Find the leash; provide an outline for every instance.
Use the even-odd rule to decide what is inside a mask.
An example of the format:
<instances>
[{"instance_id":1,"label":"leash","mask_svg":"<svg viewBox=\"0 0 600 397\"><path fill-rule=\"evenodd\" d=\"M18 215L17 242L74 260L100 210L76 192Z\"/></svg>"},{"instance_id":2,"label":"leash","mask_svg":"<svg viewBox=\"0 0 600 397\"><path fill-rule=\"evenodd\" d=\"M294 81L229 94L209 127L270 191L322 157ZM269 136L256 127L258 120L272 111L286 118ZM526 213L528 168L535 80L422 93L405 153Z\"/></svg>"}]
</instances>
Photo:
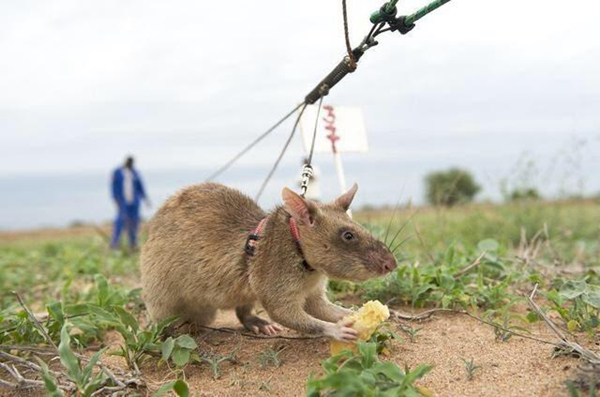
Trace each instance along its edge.
<instances>
[{"instance_id":1,"label":"leash","mask_svg":"<svg viewBox=\"0 0 600 397\"><path fill-rule=\"evenodd\" d=\"M319 100L319 108L309 157L310 161L303 167L301 178L301 191L303 198L313 173L311 164L319 115L323 97L327 96L332 88L346 76L356 70L360 58L371 48L379 44L375 39L382 33L398 31L401 35L405 35L415 28L415 23L451 0L435 0L410 15L402 15L397 18L397 4L399 0L391 0L387 2L378 10L371 14L370 21L373 25L358 47L351 49L349 39L346 6L346 0L342 0L345 40L348 53L336 67L311 91L305 97L303 101L224 165L209 177L206 181L212 180L220 175L230 167L241 157L249 151L292 115L301 109L291 133L274 165L262 185L256 197L257 201L276 170L294 135L298 124L307 105L311 105Z\"/></svg>"}]
</instances>

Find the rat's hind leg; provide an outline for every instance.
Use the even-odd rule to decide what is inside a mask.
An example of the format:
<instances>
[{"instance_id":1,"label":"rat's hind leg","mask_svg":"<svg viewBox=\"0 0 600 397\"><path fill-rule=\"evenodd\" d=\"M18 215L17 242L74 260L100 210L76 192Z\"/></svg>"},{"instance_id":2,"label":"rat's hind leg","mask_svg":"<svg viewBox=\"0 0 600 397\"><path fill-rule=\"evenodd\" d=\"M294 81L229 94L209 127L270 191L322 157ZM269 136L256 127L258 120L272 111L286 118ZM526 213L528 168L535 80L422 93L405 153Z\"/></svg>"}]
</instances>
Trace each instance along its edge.
<instances>
[{"instance_id":1,"label":"rat's hind leg","mask_svg":"<svg viewBox=\"0 0 600 397\"><path fill-rule=\"evenodd\" d=\"M217 310L211 307L195 307L195 308L187 310L185 318L193 327L196 327L196 331L203 331L202 326L208 326L215 320Z\"/></svg>"},{"instance_id":2,"label":"rat's hind leg","mask_svg":"<svg viewBox=\"0 0 600 397\"><path fill-rule=\"evenodd\" d=\"M253 305L248 305L240 306L236 308L236 315L239 320L244 326L247 329L255 333L256 334L263 333L267 335L274 335L284 329L278 324L270 322L252 314L253 309Z\"/></svg>"}]
</instances>

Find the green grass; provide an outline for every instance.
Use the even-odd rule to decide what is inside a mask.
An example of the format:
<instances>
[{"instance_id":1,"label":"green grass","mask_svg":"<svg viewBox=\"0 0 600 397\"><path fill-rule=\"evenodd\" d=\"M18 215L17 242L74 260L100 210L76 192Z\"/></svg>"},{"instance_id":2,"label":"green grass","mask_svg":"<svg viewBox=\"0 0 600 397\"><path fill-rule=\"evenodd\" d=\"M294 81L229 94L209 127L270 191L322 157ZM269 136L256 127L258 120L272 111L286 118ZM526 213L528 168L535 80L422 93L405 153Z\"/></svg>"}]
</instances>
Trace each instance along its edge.
<instances>
[{"instance_id":1,"label":"green grass","mask_svg":"<svg viewBox=\"0 0 600 397\"><path fill-rule=\"evenodd\" d=\"M388 243L400 231L394 244L406 240L396 252L399 262L398 269L386 277L358 285L341 282L331 282L331 295L349 294L396 305L407 305L417 308L445 307L466 310L498 325L496 336L499 341L508 341L515 332L522 332L527 323L539 320L536 315L517 308L524 295L538 285L538 301L546 311L557 312L565 332L583 332L591 339L598 338L600 297L600 204L592 201L565 202L521 202L504 205L475 205L448 209L440 208L408 209L358 213L356 218ZM12 291L17 291L33 312L48 315L42 323L55 345L67 343L73 351L83 353L91 346L101 345L104 333L109 329L120 333L124 341L119 351L108 352L124 356L131 370L138 371L141 364L167 362L178 377L186 365L206 365L212 368L214 377L220 376L219 359L197 351L197 346L188 339L161 338L161 331L166 324L149 327L139 289L134 288L139 281L137 256L110 252L101 236L90 235L42 242L21 242L0 244L0 345L48 345L45 336L18 303ZM352 358L356 365L346 367L363 374L370 384L352 384L356 388L379 388L386 384L414 391L412 381L423 375L425 370L414 372L391 367L383 362L377 364L369 358L365 362L366 349L360 357ZM109 378L97 374L92 376L86 372L87 364L70 358L70 364L75 386L81 391L113 386ZM314 395L334 391L337 377L355 378L357 373L337 375L342 364L329 360L323 364L327 374L325 378L311 378L308 389ZM277 353L266 351L260 360L264 369L282 365ZM410 340L418 337L417 330L405 331ZM185 389L181 383L170 382L166 387ZM46 374L48 392L52 392L51 375ZM379 343L389 343L391 337L382 334Z\"/></svg>"}]
</instances>

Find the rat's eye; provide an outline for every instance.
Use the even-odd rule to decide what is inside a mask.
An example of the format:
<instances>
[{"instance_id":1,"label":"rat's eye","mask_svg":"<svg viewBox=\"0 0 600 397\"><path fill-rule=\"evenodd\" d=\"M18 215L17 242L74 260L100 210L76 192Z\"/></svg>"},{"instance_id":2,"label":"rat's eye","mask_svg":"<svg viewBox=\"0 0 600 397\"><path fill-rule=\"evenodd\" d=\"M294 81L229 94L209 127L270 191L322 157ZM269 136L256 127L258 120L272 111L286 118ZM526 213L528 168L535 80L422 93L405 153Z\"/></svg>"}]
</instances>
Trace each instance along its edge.
<instances>
[{"instance_id":1,"label":"rat's eye","mask_svg":"<svg viewBox=\"0 0 600 397\"><path fill-rule=\"evenodd\" d=\"M344 241L352 241L356 239L355 234L350 231L344 231L341 236Z\"/></svg>"}]
</instances>

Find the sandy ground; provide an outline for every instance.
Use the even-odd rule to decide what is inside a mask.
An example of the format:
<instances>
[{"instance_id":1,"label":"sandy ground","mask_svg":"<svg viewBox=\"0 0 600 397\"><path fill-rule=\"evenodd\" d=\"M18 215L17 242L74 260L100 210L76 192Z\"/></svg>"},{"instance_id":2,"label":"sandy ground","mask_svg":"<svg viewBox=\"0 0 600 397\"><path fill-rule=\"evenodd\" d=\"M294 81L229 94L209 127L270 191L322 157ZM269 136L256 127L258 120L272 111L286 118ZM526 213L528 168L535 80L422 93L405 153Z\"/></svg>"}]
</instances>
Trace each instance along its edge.
<instances>
[{"instance_id":1,"label":"sandy ground","mask_svg":"<svg viewBox=\"0 0 600 397\"><path fill-rule=\"evenodd\" d=\"M438 314L420 324L410 323L413 328L421 327L413 343L399 329L398 323L391 325L404 340L394 342L390 355L382 358L413 368L420 364L431 364L435 368L417 384L430 390L434 396L567 396L564 382L577 370L578 360L570 357L552 358L552 346L531 340L514 337L506 342L496 342L493 329L471 318L455 314ZM216 356L225 356L236 350L236 363L225 362L221 364L221 376L215 380L207 364L188 365L185 371L185 378L190 387L192 396L304 396L307 377L312 374L321 375L320 361L329 357L329 343L326 339L305 340L259 339L208 330L195 335L200 351ZM164 363L157 364L155 359L140 367L149 390L140 390L141 395L150 395L163 383L177 378L175 372ZM270 366L263 368L259 359L260 353L269 348L281 352L279 356L282 362L279 367ZM232 312L222 312L213 326L239 328L239 324ZM554 337L540 324L531 327L532 335L552 342ZM121 357L105 356L102 361L111 368L126 368ZM478 367L472 380L467 380L463 358L474 361ZM116 349L121 337L114 331L106 336L106 343ZM579 342L596 351L600 351L600 347L583 337ZM0 388L0 395L43 395L40 393L22 393L2 394L7 391ZM300 336L290 330L281 335Z\"/></svg>"},{"instance_id":2,"label":"sandy ground","mask_svg":"<svg viewBox=\"0 0 600 397\"><path fill-rule=\"evenodd\" d=\"M422 328L413 342L403 336L404 341L396 341L390 356L385 359L413 368L419 364L431 364L436 368L418 383L430 390L437 396L559 396L566 395L564 383L577 367L577 359L562 357L552 359L552 346L529 340L515 337L506 342L497 342L492 328L466 316L454 315L438 315L422 324L410 324ZM194 396L251 396L262 395L285 396L304 396L306 380L310 373L321 374L320 361L329 357L329 342L325 340L261 340L216 332L200 333L197 338L201 350L218 355L226 355L236 349L238 362L234 365L228 362L222 363L222 376L213 381L208 365L191 366L184 371ZM173 376L166 367L158 368L154 363L143 368L149 384L165 381ZM262 368L259 359L259 354L269 347L275 350L280 350L281 366ZM220 315L215 326L239 327L233 313L224 312ZM463 359L473 359L480 368L476 371L473 380L467 380ZM534 336L552 341L552 335L544 329L543 325L534 325L531 330ZM291 331L284 335L295 336Z\"/></svg>"},{"instance_id":3,"label":"sandy ground","mask_svg":"<svg viewBox=\"0 0 600 397\"><path fill-rule=\"evenodd\" d=\"M420 364L433 364L435 368L418 383L439 396L567 396L564 383L577 370L578 360L570 357L551 358L553 346L515 337L506 342L497 342L492 328L466 316L446 314L437 314L421 324L411 323L412 328L422 327L413 343L399 330L397 324L392 325L404 341L396 341L389 357L382 358L412 368ZM237 350L237 363L221 363L221 377L215 381L207 364L191 365L185 369L185 377L192 391L191 396L304 396L308 374L321 375L320 361L329 357L329 341L322 339L308 340L257 339L217 332L204 332L196 335L200 351L223 356ZM110 228L74 227L75 228L17 232L0 232L0 244L20 241L107 234ZM175 373L164 364L157 365L156 360L152 360L141 368L149 389L140 391L142 395L151 395L162 383L175 378ZM258 356L268 348L280 350L281 366L262 368ZM239 323L232 312L222 312L213 326L239 328ZM534 336L553 342L555 337L541 324L535 324L530 330ZM463 359L472 360L480 367L471 381L467 380ZM108 366L124 368L122 358L107 355L103 360ZM593 343L581 335L578 342L595 351L600 352L599 342ZM115 346L119 341L118 335L113 332L107 335L107 343ZM17 395L44 395L41 393L9 393L0 387L0 396ZM299 336L289 330L282 335Z\"/></svg>"}]
</instances>

